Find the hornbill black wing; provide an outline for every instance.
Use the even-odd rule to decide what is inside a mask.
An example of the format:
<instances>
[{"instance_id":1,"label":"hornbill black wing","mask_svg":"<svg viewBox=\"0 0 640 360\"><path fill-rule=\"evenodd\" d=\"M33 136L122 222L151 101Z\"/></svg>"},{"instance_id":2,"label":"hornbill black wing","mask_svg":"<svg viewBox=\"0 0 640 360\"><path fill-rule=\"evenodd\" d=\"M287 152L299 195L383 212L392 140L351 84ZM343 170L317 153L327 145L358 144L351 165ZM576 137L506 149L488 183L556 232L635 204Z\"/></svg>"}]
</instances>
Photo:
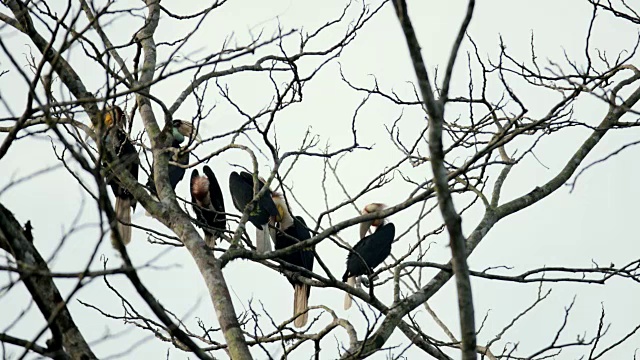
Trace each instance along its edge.
<instances>
[{"instance_id":1,"label":"hornbill black wing","mask_svg":"<svg viewBox=\"0 0 640 360\"><path fill-rule=\"evenodd\" d=\"M242 172L239 174L236 172L231 172L229 180L229 185L230 191L234 205L239 212L243 212L248 203L253 199L253 179L252 175L246 172ZM258 201L255 207L250 213L249 219L256 227L260 228L269 221L269 217L278 215L278 211L271 197L271 192L267 191ZM261 187L264 186L264 183L260 183Z\"/></svg>"},{"instance_id":2,"label":"hornbill black wing","mask_svg":"<svg viewBox=\"0 0 640 360\"><path fill-rule=\"evenodd\" d=\"M194 194L193 184L195 179L198 177L199 177L199 173L197 169L194 169L192 172L190 179L190 187L191 201L193 205L193 208L197 215L199 213L196 211L196 199L193 194Z\"/></svg>"},{"instance_id":3,"label":"hornbill black wing","mask_svg":"<svg viewBox=\"0 0 640 360\"><path fill-rule=\"evenodd\" d=\"M395 236L395 227L393 223L388 223L381 226L372 234L361 239L353 248L353 252L349 252L347 259L347 267L343 282L348 277L363 275L368 274L367 266L372 270L384 261L389 255L391 251L391 245ZM365 265L360 258L364 259Z\"/></svg>"},{"instance_id":4,"label":"hornbill black wing","mask_svg":"<svg viewBox=\"0 0 640 360\"><path fill-rule=\"evenodd\" d=\"M170 186L175 190L177 185L184 177L186 170L186 168L170 164L168 166L168 174ZM173 155L170 160L182 165L188 165L190 156L190 154L187 150L183 152L178 152L175 157ZM146 184L147 189L153 194L157 196L157 192L155 182L153 171L153 166L152 168ZM180 150L180 143L174 140L171 147Z\"/></svg>"},{"instance_id":5,"label":"hornbill black wing","mask_svg":"<svg viewBox=\"0 0 640 360\"><path fill-rule=\"evenodd\" d=\"M124 171L128 171L137 182L139 167L139 161L138 154L134 146L123 129L117 126L111 126L106 133L105 141L106 149L104 166L107 170L105 177L113 192L116 197L115 209L116 217L119 220L117 226L121 235L122 241L126 246L131 240L131 227L128 225L131 221L131 208L135 209L137 202L131 193L124 187L120 183L115 174ZM112 245L117 249L117 241L113 232L111 238Z\"/></svg>"},{"instance_id":6,"label":"hornbill black wing","mask_svg":"<svg viewBox=\"0 0 640 360\"><path fill-rule=\"evenodd\" d=\"M109 147L105 158L106 161L105 166L108 170L106 177L107 182L112 188L114 195L124 197L129 197L133 198L131 194L123 187L121 187L115 173L122 171L129 171L132 176L137 180L139 164L138 154L134 146L130 141L124 131L115 127L113 127L108 130L106 143ZM115 141L111 142L110 139L113 135Z\"/></svg>"},{"instance_id":7,"label":"hornbill black wing","mask_svg":"<svg viewBox=\"0 0 640 360\"><path fill-rule=\"evenodd\" d=\"M253 189L251 184L246 182L237 172L231 172L229 179L229 188L233 203L235 207L238 211L243 212L246 205L250 202L253 197Z\"/></svg>"},{"instance_id":8,"label":"hornbill black wing","mask_svg":"<svg viewBox=\"0 0 640 360\"><path fill-rule=\"evenodd\" d=\"M294 224L284 231L278 231L276 235L275 244L275 249L278 250L294 245L301 241L311 238L310 233L302 217L296 216L294 219ZM302 267L310 271L313 271L314 257L314 252L313 248L306 248L301 250L300 250L281 256L280 259L294 265ZM297 282L293 279L288 279L293 285Z\"/></svg>"},{"instance_id":9,"label":"hornbill black wing","mask_svg":"<svg viewBox=\"0 0 640 360\"><path fill-rule=\"evenodd\" d=\"M171 187L175 190L177 185L184 177L186 170L186 168L169 164L168 169L169 182ZM178 153L173 161L181 165L188 165L189 163L190 154L189 151L185 151ZM175 141L172 145L173 148L180 149L180 144Z\"/></svg>"},{"instance_id":10,"label":"hornbill black wing","mask_svg":"<svg viewBox=\"0 0 640 360\"><path fill-rule=\"evenodd\" d=\"M224 201L221 189L216 177L212 170L208 166L204 166L203 171L205 175L209 180L209 193L211 204L215 213L214 220L211 226L218 229L222 232L226 229L226 219Z\"/></svg>"},{"instance_id":11,"label":"hornbill black wing","mask_svg":"<svg viewBox=\"0 0 640 360\"><path fill-rule=\"evenodd\" d=\"M308 320L308 301L310 294L310 286L301 282L293 276L287 276L287 278L294 288L293 314L295 318L294 325L299 328L305 326ZM275 249L283 249L287 247L310 238L310 233L303 219L299 216L294 218L293 224L283 231L278 231L275 238ZM294 265L302 267L310 271L313 269L314 252L313 248L304 248L281 256L280 259Z\"/></svg>"},{"instance_id":12,"label":"hornbill black wing","mask_svg":"<svg viewBox=\"0 0 640 360\"><path fill-rule=\"evenodd\" d=\"M297 215L294 219L294 226L296 229L298 241L303 241L311 238L311 234L303 218ZM302 259L301 266L310 271L314 270L313 269L314 261L314 248L304 248L301 255Z\"/></svg>"},{"instance_id":13,"label":"hornbill black wing","mask_svg":"<svg viewBox=\"0 0 640 360\"><path fill-rule=\"evenodd\" d=\"M271 196L271 190L266 191L258 201L259 207L265 211L270 216L278 216L278 210ZM253 194L253 175L250 173L242 171L240 174L244 181L251 186L251 195ZM259 191L265 186L265 182L261 179L258 179L259 183ZM250 201L253 197L252 195Z\"/></svg>"}]
</instances>

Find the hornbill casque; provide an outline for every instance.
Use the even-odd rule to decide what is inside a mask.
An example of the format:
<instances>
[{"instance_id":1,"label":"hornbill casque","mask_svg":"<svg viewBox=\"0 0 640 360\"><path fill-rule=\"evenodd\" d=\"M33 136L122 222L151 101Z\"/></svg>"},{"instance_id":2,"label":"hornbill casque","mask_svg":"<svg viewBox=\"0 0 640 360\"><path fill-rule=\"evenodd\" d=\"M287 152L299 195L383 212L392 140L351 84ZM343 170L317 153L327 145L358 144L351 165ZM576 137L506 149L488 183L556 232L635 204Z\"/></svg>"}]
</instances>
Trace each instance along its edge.
<instances>
[{"instance_id":1,"label":"hornbill casque","mask_svg":"<svg viewBox=\"0 0 640 360\"><path fill-rule=\"evenodd\" d=\"M180 145L184 142L187 137L199 141L201 140L196 130L190 122L179 120L172 120L172 133L173 141L170 148L171 152L170 160L181 165L188 165L189 163L190 152L186 149L181 149ZM168 172L170 187L175 190L176 186L183 178L186 171L184 167L177 166L170 163L168 167ZM157 193L152 167L146 186L152 194L157 197Z\"/></svg>"},{"instance_id":2,"label":"hornbill casque","mask_svg":"<svg viewBox=\"0 0 640 360\"><path fill-rule=\"evenodd\" d=\"M249 221L257 228L256 239L256 250L260 253L264 253L272 249L271 245L269 227L269 222L275 222L275 218L279 215L278 210L272 198L272 192L269 188L258 200L249 214ZM229 182L229 186L234 206L242 213L254 197L253 186L253 178L252 174L243 171L239 173L235 172L230 173ZM259 192L266 183L260 178L258 187Z\"/></svg>"},{"instance_id":3,"label":"hornbill casque","mask_svg":"<svg viewBox=\"0 0 640 360\"><path fill-rule=\"evenodd\" d=\"M289 211L284 198L279 193L274 193L272 197L279 213L279 231L277 231L275 238L275 249L279 250L311 238L310 232L303 218L299 216L292 217ZM308 320L308 299L310 295L310 286L301 282L294 277L286 276L294 289L293 316L297 316L294 321L294 325L299 328L305 326ZM314 252L313 248L304 248L279 257L283 261L306 269L312 272L314 261Z\"/></svg>"},{"instance_id":4,"label":"hornbill casque","mask_svg":"<svg viewBox=\"0 0 640 360\"><path fill-rule=\"evenodd\" d=\"M219 184L213 172L208 166L204 166L203 169L204 176L200 176L196 169L192 170L190 189L193 208L196 218L200 224L196 224L203 229L205 236L205 244L210 247L214 247L216 239L220 238L226 229L226 218L223 197Z\"/></svg>"},{"instance_id":5,"label":"hornbill casque","mask_svg":"<svg viewBox=\"0 0 640 360\"><path fill-rule=\"evenodd\" d=\"M107 182L111 187L116 199L115 210L116 217L118 221L117 228L125 245L129 244L131 240L131 227L127 224L131 224L131 208L135 209L136 205L136 201L132 194L125 188L120 185L115 173L122 171L128 171L136 181L138 177L139 163L138 154L133 144L129 138L125 130L126 124L126 118L121 108L117 106L106 108L104 117L105 133L104 143L106 147L104 167L107 169L105 177ZM117 248L117 240L113 231L111 234L111 241L114 248Z\"/></svg>"},{"instance_id":6,"label":"hornbill casque","mask_svg":"<svg viewBox=\"0 0 640 360\"><path fill-rule=\"evenodd\" d=\"M384 219L377 219L361 223L360 228L360 234L361 240L353 247L353 251L349 252L346 263L346 270L342 278L342 282L347 282L351 287L355 285L357 276L373 274L373 269L383 262L390 254L391 250L391 246L395 236L395 227L393 223L388 222ZM364 215L382 210L386 207L384 204L377 203L367 204L360 214ZM344 309L350 309L352 302L352 296L346 292L344 302ZM376 231L372 234L365 236L371 226L377 227Z\"/></svg>"}]
</instances>

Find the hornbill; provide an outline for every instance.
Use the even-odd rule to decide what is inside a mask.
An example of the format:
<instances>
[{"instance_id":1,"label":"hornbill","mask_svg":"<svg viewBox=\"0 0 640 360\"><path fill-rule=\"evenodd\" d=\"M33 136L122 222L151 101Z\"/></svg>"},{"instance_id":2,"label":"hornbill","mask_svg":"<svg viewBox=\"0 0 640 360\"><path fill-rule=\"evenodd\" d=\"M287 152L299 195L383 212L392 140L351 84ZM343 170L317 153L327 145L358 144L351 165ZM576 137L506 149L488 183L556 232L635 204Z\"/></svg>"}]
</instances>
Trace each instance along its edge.
<instances>
[{"instance_id":1,"label":"hornbill","mask_svg":"<svg viewBox=\"0 0 640 360\"><path fill-rule=\"evenodd\" d=\"M276 234L275 239L275 249L279 250L311 238L310 232L303 218L299 216L293 218L290 213L283 197L280 194L274 193L273 198L279 213L279 230ZM294 321L294 325L299 328L306 325L308 318L308 299L310 295L310 286L301 282L294 277L287 276L287 278L294 288L294 297L293 312L296 317ZM304 248L279 257L283 261L306 269L312 272L314 261L314 252L313 248Z\"/></svg>"},{"instance_id":2,"label":"hornbill","mask_svg":"<svg viewBox=\"0 0 640 360\"><path fill-rule=\"evenodd\" d=\"M354 287L356 277L362 275L368 275L373 272L373 269L383 262L389 255L391 251L391 247L395 234L395 227L393 223L389 223L383 219L376 219L361 223L360 234L361 240L353 247L353 251L349 252L346 263L346 270L341 280ZM361 213L363 215L379 211L385 208L385 204L373 203L366 206ZM348 309L351 307L352 299L350 294L346 293L344 303L344 309ZM365 236L371 226L377 227L376 231L372 234Z\"/></svg>"},{"instance_id":3,"label":"hornbill","mask_svg":"<svg viewBox=\"0 0 640 360\"><path fill-rule=\"evenodd\" d=\"M175 163L186 166L189 162L189 151L180 147L186 137L200 141L200 138L196 130L190 122L179 120L172 120L172 133L173 141L169 149L172 153L170 159ZM184 167L169 164L168 169L169 182L172 189L175 189L177 185L183 178L186 171ZM157 194L152 167L146 186L152 194L157 197Z\"/></svg>"},{"instance_id":4,"label":"hornbill","mask_svg":"<svg viewBox=\"0 0 640 360\"><path fill-rule=\"evenodd\" d=\"M198 170L194 169L191 175L191 182L190 186L191 198L193 209L200 226L203 230L205 235L205 244L210 247L214 247L216 239L219 238L226 229L226 221L225 210L222 192L218 182L213 172L208 166L204 166L203 169L204 176L200 176Z\"/></svg>"},{"instance_id":5,"label":"hornbill","mask_svg":"<svg viewBox=\"0 0 640 360\"><path fill-rule=\"evenodd\" d=\"M136 181L138 177L139 161L138 154L133 144L125 132L126 118L121 108L117 106L114 106L106 109L104 116L105 135L104 142L106 148L104 165L107 170L105 177L107 182L111 187L116 198L115 209L116 218L118 219L117 228L125 246L131 241L131 227L126 224L131 224L131 208L135 209L136 205L136 201L132 194L124 187L121 186L115 174L121 171L128 171ZM115 233L111 232L111 241L114 248L118 248Z\"/></svg>"},{"instance_id":6,"label":"hornbill","mask_svg":"<svg viewBox=\"0 0 640 360\"><path fill-rule=\"evenodd\" d=\"M249 221L257 228L256 239L256 248L259 253L263 253L271 250L269 230L269 222L273 222L278 215L278 210L272 198L272 191L269 188L257 201L249 213ZM229 179L229 186L234 206L243 213L246 207L254 197L253 186L253 178L252 174L243 171L238 174L237 172L231 172ZM266 184L261 178L259 181L258 192Z\"/></svg>"}]
</instances>

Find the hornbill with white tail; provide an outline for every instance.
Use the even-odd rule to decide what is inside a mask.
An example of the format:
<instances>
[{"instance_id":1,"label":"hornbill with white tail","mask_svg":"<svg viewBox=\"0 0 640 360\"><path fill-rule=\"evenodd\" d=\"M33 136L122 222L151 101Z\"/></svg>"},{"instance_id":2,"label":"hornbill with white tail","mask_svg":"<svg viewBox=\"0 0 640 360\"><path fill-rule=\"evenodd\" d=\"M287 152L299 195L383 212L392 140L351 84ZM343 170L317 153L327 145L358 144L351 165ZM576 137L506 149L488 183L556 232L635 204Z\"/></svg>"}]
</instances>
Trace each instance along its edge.
<instances>
[{"instance_id":1,"label":"hornbill with white tail","mask_svg":"<svg viewBox=\"0 0 640 360\"><path fill-rule=\"evenodd\" d=\"M275 249L279 250L311 238L310 232L303 218L299 216L292 217L284 199L280 194L274 193L272 198L279 212L278 220L279 224L275 239ZM301 282L294 277L287 276L287 278L294 288L294 296L293 313L295 318L294 325L299 328L305 326L308 320L308 299L310 295L310 286ZM279 257L283 261L303 268L312 271L314 262L314 252L313 248L303 248Z\"/></svg>"},{"instance_id":2,"label":"hornbill with white tail","mask_svg":"<svg viewBox=\"0 0 640 360\"><path fill-rule=\"evenodd\" d=\"M205 244L210 247L214 247L216 239L220 238L223 233L226 229L226 218L223 197L219 184L213 172L208 166L204 166L203 171L204 175L200 176L198 170L194 169L191 175L191 183L190 187L191 197L194 212L199 223L197 225L203 229L205 236Z\"/></svg>"},{"instance_id":3,"label":"hornbill with white tail","mask_svg":"<svg viewBox=\"0 0 640 360\"><path fill-rule=\"evenodd\" d=\"M189 164L190 152L186 149L182 149L180 145L184 142L186 138L193 139L200 141L200 138L196 130L190 122L179 120L172 120L172 134L173 140L171 146L168 150L171 151L170 161L185 166ZM168 172L170 187L175 190L178 183L183 179L186 169L180 166L174 165L170 163L168 167ZM157 196L157 192L152 167L146 186L153 195ZM191 142L189 140L187 147Z\"/></svg>"},{"instance_id":4,"label":"hornbill with white tail","mask_svg":"<svg viewBox=\"0 0 640 360\"><path fill-rule=\"evenodd\" d=\"M360 224L360 234L361 240L353 247L353 251L349 252L346 263L346 270L341 280L354 287L357 276L373 274L373 269L383 262L390 254L391 250L391 246L395 236L395 227L393 223L388 222L384 219L374 219ZM386 206L379 203L373 203L366 206L361 213L363 215L383 210ZM351 307L352 299L350 294L346 293L344 303L344 309L348 309ZM366 235L371 226L377 227L375 232L367 236Z\"/></svg>"},{"instance_id":5,"label":"hornbill with white tail","mask_svg":"<svg viewBox=\"0 0 640 360\"><path fill-rule=\"evenodd\" d=\"M269 188L258 200L253 206L249 213L249 221L257 228L256 239L256 248L259 253L263 253L271 250L271 245L269 227L269 222L274 223L276 218L279 214L272 198L272 191ZM229 186L234 206L241 212L244 212L246 207L254 197L254 184L252 174L243 171L239 173L231 172L229 179ZM258 192L265 186L265 182L259 178L258 185Z\"/></svg>"},{"instance_id":6,"label":"hornbill with white tail","mask_svg":"<svg viewBox=\"0 0 640 360\"><path fill-rule=\"evenodd\" d=\"M131 208L135 209L136 205L136 201L133 196L125 187L121 186L115 174L122 171L128 171L136 182L138 177L139 163L138 154L133 144L125 131L126 123L126 118L121 108L116 106L105 109L104 120L105 132L104 143L106 147L104 166L106 169L106 173L105 177L107 182L111 187L116 198L115 209L116 217L118 221L117 228L124 244L127 245L131 240L131 227L127 224L131 224ZM112 231L111 238L112 245L117 249L117 241L114 233Z\"/></svg>"}]
</instances>

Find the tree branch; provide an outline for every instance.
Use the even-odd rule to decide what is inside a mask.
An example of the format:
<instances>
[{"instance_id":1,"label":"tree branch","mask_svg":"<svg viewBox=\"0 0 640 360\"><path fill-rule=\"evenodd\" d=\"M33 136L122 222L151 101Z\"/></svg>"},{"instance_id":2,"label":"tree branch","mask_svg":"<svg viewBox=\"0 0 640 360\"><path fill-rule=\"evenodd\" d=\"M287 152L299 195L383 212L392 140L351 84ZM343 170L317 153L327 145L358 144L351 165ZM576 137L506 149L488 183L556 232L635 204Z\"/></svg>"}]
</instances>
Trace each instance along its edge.
<instances>
[{"instance_id":1,"label":"tree branch","mask_svg":"<svg viewBox=\"0 0 640 360\"><path fill-rule=\"evenodd\" d=\"M97 359L79 330L51 277L39 275L22 276L22 280L29 291L44 317L53 336L48 345L48 351L61 353L57 358L67 357L73 359ZM11 212L0 203L0 247L12 255L21 270L36 269L40 272L50 272L46 263L32 243L25 236L22 228ZM31 346L26 345L24 349L29 350Z\"/></svg>"}]
</instances>

